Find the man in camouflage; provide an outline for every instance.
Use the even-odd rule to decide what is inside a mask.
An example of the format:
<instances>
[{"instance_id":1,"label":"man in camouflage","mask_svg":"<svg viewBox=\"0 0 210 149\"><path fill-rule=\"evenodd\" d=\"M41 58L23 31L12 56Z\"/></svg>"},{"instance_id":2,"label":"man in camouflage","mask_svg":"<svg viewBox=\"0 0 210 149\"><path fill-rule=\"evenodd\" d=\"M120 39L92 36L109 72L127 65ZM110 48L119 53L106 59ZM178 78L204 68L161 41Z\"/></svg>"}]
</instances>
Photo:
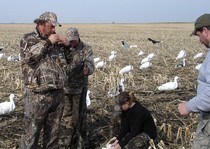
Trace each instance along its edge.
<instances>
[{"instance_id":1,"label":"man in camouflage","mask_svg":"<svg viewBox=\"0 0 210 149\"><path fill-rule=\"evenodd\" d=\"M41 14L39 18L33 21L37 24L35 31L24 35L20 42L20 50L22 62L21 65L22 74L24 85L23 91L24 107L24 133L21 138L20 149L34 149L38 148L51 149L57 148L60 123L63 111L64 103L64 83L66 79L66 69L67 63L64 55L64 51L63 47L68 45L69 42L55 33L55 26L60 25L57 21L57 17L55 13L51 12L46 12ZM43 145L39 146L38 145L40 133L43 126Z\"/></svg>"},{"instance_id":2,"label":"man in camouflage","mask_svg":"<svg viewBox=\"0 0 210 149\"><path fill-rule=\"evenodd\" d=\"M86 95L88 83L88 76L92 74L94 71L94 64L92 48L91 47L80 40L78 30L75 28L69 28L66 33L67 39L68 39L70 43L70 48L64 52L67 60L68 65L67 69L68 83L67 87L65 89L65 96L66 94L65 101L64 116L64 120L69 122L70 127L72 131L73 132L71 136L69 136L69 141L68 143L70 148L74 149L79 148L90 148L87 146L89 146L87 134L87 114Z\"/></svg>"}]
</instances>

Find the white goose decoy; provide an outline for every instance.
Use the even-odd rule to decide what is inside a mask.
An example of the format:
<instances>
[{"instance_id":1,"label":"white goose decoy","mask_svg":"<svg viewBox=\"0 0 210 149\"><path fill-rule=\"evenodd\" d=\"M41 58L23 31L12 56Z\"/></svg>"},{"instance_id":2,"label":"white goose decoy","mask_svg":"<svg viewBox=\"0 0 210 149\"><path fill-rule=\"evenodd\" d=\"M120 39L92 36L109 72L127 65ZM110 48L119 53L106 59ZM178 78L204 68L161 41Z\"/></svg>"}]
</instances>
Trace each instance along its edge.
<instances>
[{"instance_id":1,"label":"white goose decoy","mask_svg":"<svg viewBox=\"0 0 210 149\"><path fill-rule=\"evenodd\" d=\"M152 58L154 57L154 53L152 53L148 55L147 58L153 59Z\"/></svg>"},{"instance_id":2,"label":"white goose decoy","mask_svg":"<svg viewBox=\"0 0 210 149\"><path fill-rule=\"evenodd\" d=\"M106 63L107 62L101 61L100 61L97 63L96 64L95 68L99 69L105 67Z\"/></svg>"},{"instance_id":3,"label":"white goose decoy","mask_svg":"<svg viewBox=\"0 0 210 149\"><path fill-rule=\"evenodd\" d=\"M140 66L139 70L140 69L142 70L148 68L153 64L149 61L144 63Z\"/></svg>"},{"instance_id":4,"label":"white goose decoy","mask_svg":"<svg viewBox=\"0 0 210 149\"><path fill-rule=\"evenodd\" d=\"M144 55L144 52L142 51L141 50L138 54L138 56L140 56Z\"/></svg>"},{"instance_id":5,"label":"white goose decoy","mask_svg":"<svg viewBox=\"0 0 210 149\"><path fill-rule=\"evenodd\" d=\"M109 56L108 59L109 62L113 61L116 57L116 56L117 55L113 54Z\"/></svg>"},{"instance_id":6,"label":"white goose decoy","mask_svg":"<svg viewBox=\"0 0 210 149\"><path fill-rule=\"evenodd\" d=\"M159 86L158 85L158 90L162 91L166 91L175 90L178 86L178 81L177 83L178 77L179 76L175 76L174 79L174 81L168 82Z\"/></svg>"},{"instance_id":7,"label":"white goose decoy","mask_svg":"<svg viewBox=\"0 0 210 149\"><path fill-rule=\"evenodd\" d=\"M6 57L7 56L3 53L0 53L0 59L2 59Z\"/></svg>"},{"instance_id":8,"label":"white goose decoy","mask_svg":"<svg viewBox=\"0 0 210 149\"><path fill-rule=\"evenodd\" d=\"M137 48L139 46L135 45L130 45L130 48Z\"/></svg>"},{"instance_id":9,"label":"white goose decoy","mask_svg":"<svg viewBox=\"0 0 210 149\"><path fill-rule=\"evenodd\" d=\"M128 65L124 67L119 71L119 74L123 74L128 72L132 70L133 70L133 66L132 65Z\"/></svg>"},{"instance_id":10,"label":"white goose decoy","mask_svg":"<svg viewBox=\"0 0 210 149\"><path fill-rule=\"evenodd\" d=\"M178 54L176 58L176 60L181 59L185 57L186 57L186 51L185 50L181 50Z\"/></svg>"},{"instance_id":11,"label":"white goose decoy","mask_svg":"<svg viewBox=\"0 0 210 149\"><path fill-rule=\"evenodd\" d=\"M201 68L202 64L201 62L199 65L198 63L195 67L196 70L199 70Z\"/></svg>"},{"instance_id":12,"label":"white goose decoy","mask_svg":"<svg viewBox=\"0 0 210 149\"><path fill-rule=\"evenodd\" d=\"M152 59L147 57L141 60L141 64L142 64L146 62L150 62L151 60Z\"/></svg>"},{"instance_id":13,"label":"white goose decoy","mask_svg":"<svg viewBox=\"0 0 210 149\"><path fill-rule=\"evenodd\" d=\"M89 94L90 94L90 90L87 90L86 99L86 103L87 107L90 106L91 102Z\"/></svg>"},{"instance_id":14,"label":"white goose decoy","mask_svg":"<svg viewBox=\"0 0 210 149\"><path fill-rule=\"evenodd\" d=\"M5 102L0 103L0 115L7 114L13 111L14 111L15 107L14 100L13 100L15 96L14 94L10 94L9 99L10 97L10 102L5 101Z\"/></svg>"},{"instance_id":15,"label":"white goose decoy","mask_svg":"<svg viewBox=\"0 0 210 149\"><path fill-rule=\"evenodd\" d=\"M96 63L100 61L100 57L96 57L95 59L94 57L94 63Z\"/></svg>"},{"instance_id":16,"label":"white goose decoy","mask_svg":"<svg viewBox=\"0 0 210 149\"><path fill-rule=\"evenodd\" d=\"M196 54L193 58L196 59L202 57L206 56L205 55L205 54L201 52L201 53Z\"/></svg>"}]
</instances>

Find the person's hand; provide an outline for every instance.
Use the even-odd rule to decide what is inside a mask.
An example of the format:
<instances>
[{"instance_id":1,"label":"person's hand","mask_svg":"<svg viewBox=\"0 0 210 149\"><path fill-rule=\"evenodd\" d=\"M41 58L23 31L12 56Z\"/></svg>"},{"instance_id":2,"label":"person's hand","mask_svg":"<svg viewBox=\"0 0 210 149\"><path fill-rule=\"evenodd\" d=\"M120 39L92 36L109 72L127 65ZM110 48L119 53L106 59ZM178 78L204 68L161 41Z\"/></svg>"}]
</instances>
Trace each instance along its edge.
<instances>
[{"instance_id":1,"label":"person's hand","mask_svg":"<svg viewBox=\"0 0 210 149\"><path fill-rule=\"evenodd\" d=\"M113 148L114 149L121 149L121 146L118 144L120 143L116 144Z\"/></svg>"},{"instance_id":2,"label":"person's hand","mask_svg":"<svg viewBox=\"0 0 210 149\"><path fill-rule=\"evenodd\" d=\"M187 110L187 104L186 103L188 102L183 102L178 105L178 109L181 115L188 115L189 113Z\"/></svg>"},{"instance_id":3,"label":"person's hand","mask_svg":"<svg viewBox=\"0 0 210 149\"><path fill-rule=\"evenodd\" d=\"M53 44L57 43L61 40L60 39L58 34L51 34L48 38L51 42Z\"/></svg>"},{"instance_id":4,"label":"person's hand","mask_svg":"<svg viewBox=\"0 0 210 149\"><path fill-rule=\"evenodd\" d=\"M116 139L114 143L111 144L111 147L115 147L118 143L120 141Z\"/></svg>"},{"instance_id":5,"label":"person's hand","mask_svg":"<svg viewBox=\"0 0 210 149\"><path fill-rule=\"evenodd\" d=\"M89 71L88 67L85 66L83 69L83 72L86 77L89 73Z\"/></svg>"},{"instance_id":6,"label":"person's hand","mask_svg":"<svg viewBox=\"0 0 210 149\"><path fill-rule=\"evenodd\" d=\"M67 38L66 38L62 36L58 37L60 38L60 42L59 40L58 44L62 44L66 46L69 46L70 44L70 43Z\"/></svg>"}]
</instances>

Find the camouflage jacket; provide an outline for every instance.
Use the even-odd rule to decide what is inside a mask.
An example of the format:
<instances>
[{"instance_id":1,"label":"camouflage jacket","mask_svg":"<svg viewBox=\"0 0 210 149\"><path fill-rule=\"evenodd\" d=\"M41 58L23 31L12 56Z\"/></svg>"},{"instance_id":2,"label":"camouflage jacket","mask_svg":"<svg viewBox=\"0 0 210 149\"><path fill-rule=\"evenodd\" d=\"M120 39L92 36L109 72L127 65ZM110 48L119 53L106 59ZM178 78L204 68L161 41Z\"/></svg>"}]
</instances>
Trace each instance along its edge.
<instances>
[{"instance_id":1,"label":"camouflage jacket","mask_svg":"<svg viewBox=\"0 0 210 149\"><path fill-rule=\"evenodd\" d=\"M78 45L76 47L67 49L65 50L65 54L67 61L68 64L67 69L68 84L65 89L65 92L71 94L77 94L82 92L82 88L87 86L88 84L88 76L84 76L83 72L83 68L86 67L88 68L88 75L91 75L94 71L95 67L93 57L92 47L80 41ZM75 75L71 75L73 70L74 71L76 70L73 68L78 68L79 65L83 66L82 67L82 69L77 73Z\"/></svg>"},{"instance_id":2,"label":"camouflage jacket","mask_svg":"<svg viewBox=\"0 0 210 149\"><path fill-rule=\"evenodd\" d=\"M64 87L64 83L66 80L66 67L67 65L66 60L64 54L64 50L63 46L59 45L52 45L47 42L47 37L43 36L39 33L38 29L36 28L35 32L29 33L24 35L20 42L20 52L22 61L21 64L22 73L25 87L34 92L45 92L50 90L59 89L63 89Z\"/></svg>"}]
</instances>

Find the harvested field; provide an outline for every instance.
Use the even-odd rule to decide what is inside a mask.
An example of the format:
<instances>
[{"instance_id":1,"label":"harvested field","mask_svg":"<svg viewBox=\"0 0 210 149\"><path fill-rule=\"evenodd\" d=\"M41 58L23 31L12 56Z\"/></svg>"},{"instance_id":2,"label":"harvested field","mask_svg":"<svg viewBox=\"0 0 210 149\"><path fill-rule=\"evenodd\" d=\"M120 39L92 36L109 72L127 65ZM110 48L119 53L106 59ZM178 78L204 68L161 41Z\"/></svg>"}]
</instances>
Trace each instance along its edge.
<instances>
[{"instance_id":1,"label":"harvested field","mask_svg":"<svg viewBox=\"0 0 210 149\"><path fill-rule=\"evenodd\" d=\"M80 33L81 39L92 46L95 57L99 57L105 61L113 50L117 52L116 60L110 64L107 60L107 66L103 69L96 69L95 73L89 79L90 84L89 88L91 92L90 96L92 102L88 110L88 114L90 137L91 149L99 149L115 134L114 130L110 125L110 118L114 111L114 106L115 102L113 97L107 97L108 90L115 86L119 80L119 70L125 66L131 64L134 68L131 73L125 75L125 91L134 91L137 99L139 101L150 110L153 116L157 121L158 138L163 141L164 145L159 144L159 148L175 149L182 148L189 149L197 124L197 114L191 114L188 116L181 116L178 111L177 106L180 101L186 101L190 99L196 94L196 90L198 70L195 69L196 64L203 62L203 57L197 60L193 60L193 56L200 52L207 52L204 47L199 42L197 38L189 36L193 29L193 24L189 23L171 23L165 24L65 24L60 28L56 28L58 33L64 35L67 28L72 26L78 28ZM20 62L10 62L5 59L0 59L0 103L9 99L9 94L14 93L18 96L15 99L16 108L14 112L10 114L0 116L0 148L5 149L9 149L17 147L21 135L23 131L23 106L21 86L20 66ZM18 56L19 50L19 42L24 33L32 32L36 24L0 24L0 46L4 46L2 52L8 55ZM157 86L168 81L172 80L175 76L179 76L178 89L166 92L162 91L158 91ZM140 61L150 53L154 53L155 55L152 61L152 66L144 71L140 70ZM185 67L177 68L174 66L178 63L176 57L180 50L184 50L188 53L186 57L187 64ZM66 138L66 126L62 121L61 130L61 138L60 143L62 148ZM137 45L137 48L123 49L120 44L120 40L124 40L131 45ZM148 37L164 41L159 44L153 44L147 40ZM137 56L140 50L144 51L145 55Z\"/></svg>"}]
</instances>

